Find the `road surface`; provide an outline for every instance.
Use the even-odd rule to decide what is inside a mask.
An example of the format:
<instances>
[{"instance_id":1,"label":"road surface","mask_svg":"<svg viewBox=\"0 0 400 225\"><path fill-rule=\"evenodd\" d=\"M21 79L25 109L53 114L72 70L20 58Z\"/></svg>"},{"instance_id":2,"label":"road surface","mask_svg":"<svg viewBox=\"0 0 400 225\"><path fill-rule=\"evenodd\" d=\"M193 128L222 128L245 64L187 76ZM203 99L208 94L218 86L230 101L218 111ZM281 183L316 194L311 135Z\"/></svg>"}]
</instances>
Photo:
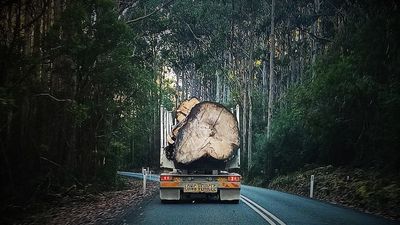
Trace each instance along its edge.
<instances>
[{"instance_id":1,"label":"road surface","mask_svg":"<svg viewBox=\"0 0 400 225\"><path fill-rule=\"evenodd\" d=\"M260 224L283 225L391 225L400 224L399 222L392 221L351 209L307 198L257 187L242 185L241 194L242 194L240 204L229 204L212 201L189 201L170 204L161 204L158 196L154 197L151 201L138 210L129 214L124 220L124 224L153 224L158 225L163 224L167 225L172 224L244 224L256 225ZM120 172L121 175L130 176L141 178L141 174L133 173ZM149 179L158 181L158 176L154 175Z\"/></svg>"}]
</instances>

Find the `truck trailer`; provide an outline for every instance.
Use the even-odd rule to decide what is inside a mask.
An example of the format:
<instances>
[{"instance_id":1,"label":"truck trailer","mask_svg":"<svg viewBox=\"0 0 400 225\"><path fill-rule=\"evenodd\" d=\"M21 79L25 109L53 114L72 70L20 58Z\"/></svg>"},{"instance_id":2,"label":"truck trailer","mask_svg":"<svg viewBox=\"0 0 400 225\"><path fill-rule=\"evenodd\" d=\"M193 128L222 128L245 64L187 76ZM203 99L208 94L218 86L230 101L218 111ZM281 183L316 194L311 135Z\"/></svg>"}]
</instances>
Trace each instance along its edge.
<instances>
[{"instance_id":1,"label":"truck trailer","mask_svg":"<svg viewBox=\"0 0 400 225\"><path fill-rule=\"evenodd\" d=\"M160 111L161 133L160 164L160 168L162 172L160 175L160 199L163 203L173 201L188 199L212 199L234 203L238 203L240 199L241 180L241 176L238 172L240 167L239 131L238 127L239 113L239 107L229 110L217 103L211 102L199 102L195 97L185 101L179 106L175 112L169 111L162 107Z\"/></svg>"}]
</instances>

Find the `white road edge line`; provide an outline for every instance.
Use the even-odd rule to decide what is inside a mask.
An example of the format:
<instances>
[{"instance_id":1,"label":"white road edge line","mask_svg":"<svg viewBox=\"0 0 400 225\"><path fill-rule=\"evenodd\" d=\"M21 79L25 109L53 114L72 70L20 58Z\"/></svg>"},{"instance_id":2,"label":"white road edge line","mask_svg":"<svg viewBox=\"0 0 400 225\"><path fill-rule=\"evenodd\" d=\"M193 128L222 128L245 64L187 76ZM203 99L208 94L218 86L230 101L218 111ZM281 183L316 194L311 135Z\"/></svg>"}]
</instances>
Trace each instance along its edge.
<instances>
[{"instance_id":1,"label":"white road edge line","mask_svg":"<svg viewBox=\"0 0 400 225\"><path fill-rule=\"evenodd\" d=\"M255 207L253 205L243 198L242 197L242 202L244 203L252 209L264 219L271 225L276 225L276 223L275 223L268 217L258 209Z\"/></svg>"},{"instance_id":2,"label":"white road edge line","mask_svg":"<svg viewBox=\"0 0 400 225\"><path fill-rule=\"evenodd\" d=\"M248 198L243 195L241 195L243 201L244 200L245 200L252 204L264 213L268 215L278 223L281 225L286 225L285 223L271 213L264 208Z\"/></svg>"}]
</instances>

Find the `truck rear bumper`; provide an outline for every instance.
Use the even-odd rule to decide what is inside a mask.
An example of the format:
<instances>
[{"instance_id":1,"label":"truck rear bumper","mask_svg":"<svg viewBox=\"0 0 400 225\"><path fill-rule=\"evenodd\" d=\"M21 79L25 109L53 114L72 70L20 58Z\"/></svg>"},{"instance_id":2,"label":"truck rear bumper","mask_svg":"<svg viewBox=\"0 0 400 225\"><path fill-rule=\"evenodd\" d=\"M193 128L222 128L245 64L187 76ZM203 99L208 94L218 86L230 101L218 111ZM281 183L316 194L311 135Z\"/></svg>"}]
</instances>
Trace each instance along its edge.
<instances>
[{"instance_id":1,"label":"truck rear bumper","mask_svg":"<svg viewBox=\"0 0 400 225\"><path fill-rule=\"evenodd\" d=\"M223 201L238 201L240 198L240 190L241 186L239 174L234 173L214 175L193 175L166 173L160 175L160 200L182 200L188 198L196 198L219 199Z\"/></svg>"},{"instance_id":2,"label":"truck rear bumper","mask_svg":"<svg viewBox=\"0 0 400 225\"><path fill-rule=\"evenodd\" d=\"M208 193L208 195L217 195L219 196L219 200L224 201L230 201L239 200L240 198L240 188L234 189L230 188L232 189L218 189L218 193L212 194L213 193ZM181 188L160 188L160 199L163 200L181 200L182 198L181 194L182 190ZM192 195L196 195L196 193L189 193ZM198 193L200 195L205 193Z\"/></svg>"}]
</instances>

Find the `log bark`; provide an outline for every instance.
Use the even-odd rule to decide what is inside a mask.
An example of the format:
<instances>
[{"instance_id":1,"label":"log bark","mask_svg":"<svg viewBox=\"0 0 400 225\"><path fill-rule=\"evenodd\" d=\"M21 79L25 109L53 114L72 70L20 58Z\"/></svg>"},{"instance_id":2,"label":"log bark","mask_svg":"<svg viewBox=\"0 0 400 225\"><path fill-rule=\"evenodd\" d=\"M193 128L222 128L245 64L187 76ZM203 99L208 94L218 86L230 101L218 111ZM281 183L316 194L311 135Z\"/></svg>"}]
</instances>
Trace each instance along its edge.
<instances>
[{"instance_id":1,"label":"log bark","mask_svg":"<svg viewBox=\"0 0 400 225\"><path fill-rule=\"evenodd\" d=\"M187 116L190 112L193 107L199 103L199 101L197 98L193 97L182 102L179 106L176 111L176 115L177 125L175 125L172 129L172 133L171 131L170 136L167 137L167 141L169 145L173 145L179 132L183 125L185 125Z\"/></svg>"},{"instance_id":2,"label":"log bark","mask_svg":"<svg viewBox=\"0 0 400 225\"><path fill-rule=\"evenodd\" d=\"M239 135L238 124L234 115L223 106L217 103L209 102L202 102L195 105L187 116L184 124L180 129L175 144L175 162L183 164L188 164L204 157L210 157L219 160L227 160L239 146Z\"/></svg>"},{"instance_id":3,"label":"log bark","mask_svg":"<svg viewBox=\"0 0 400 225\"><path fill-rule=\"evenodd\" d=\"M186 100L182 102L176 111L176 118L178 123L181 123L187 116L190 112L193 107L200 102L199 101L197 98L192 98L187 100Z\"/></svg>"}]
</instances>

